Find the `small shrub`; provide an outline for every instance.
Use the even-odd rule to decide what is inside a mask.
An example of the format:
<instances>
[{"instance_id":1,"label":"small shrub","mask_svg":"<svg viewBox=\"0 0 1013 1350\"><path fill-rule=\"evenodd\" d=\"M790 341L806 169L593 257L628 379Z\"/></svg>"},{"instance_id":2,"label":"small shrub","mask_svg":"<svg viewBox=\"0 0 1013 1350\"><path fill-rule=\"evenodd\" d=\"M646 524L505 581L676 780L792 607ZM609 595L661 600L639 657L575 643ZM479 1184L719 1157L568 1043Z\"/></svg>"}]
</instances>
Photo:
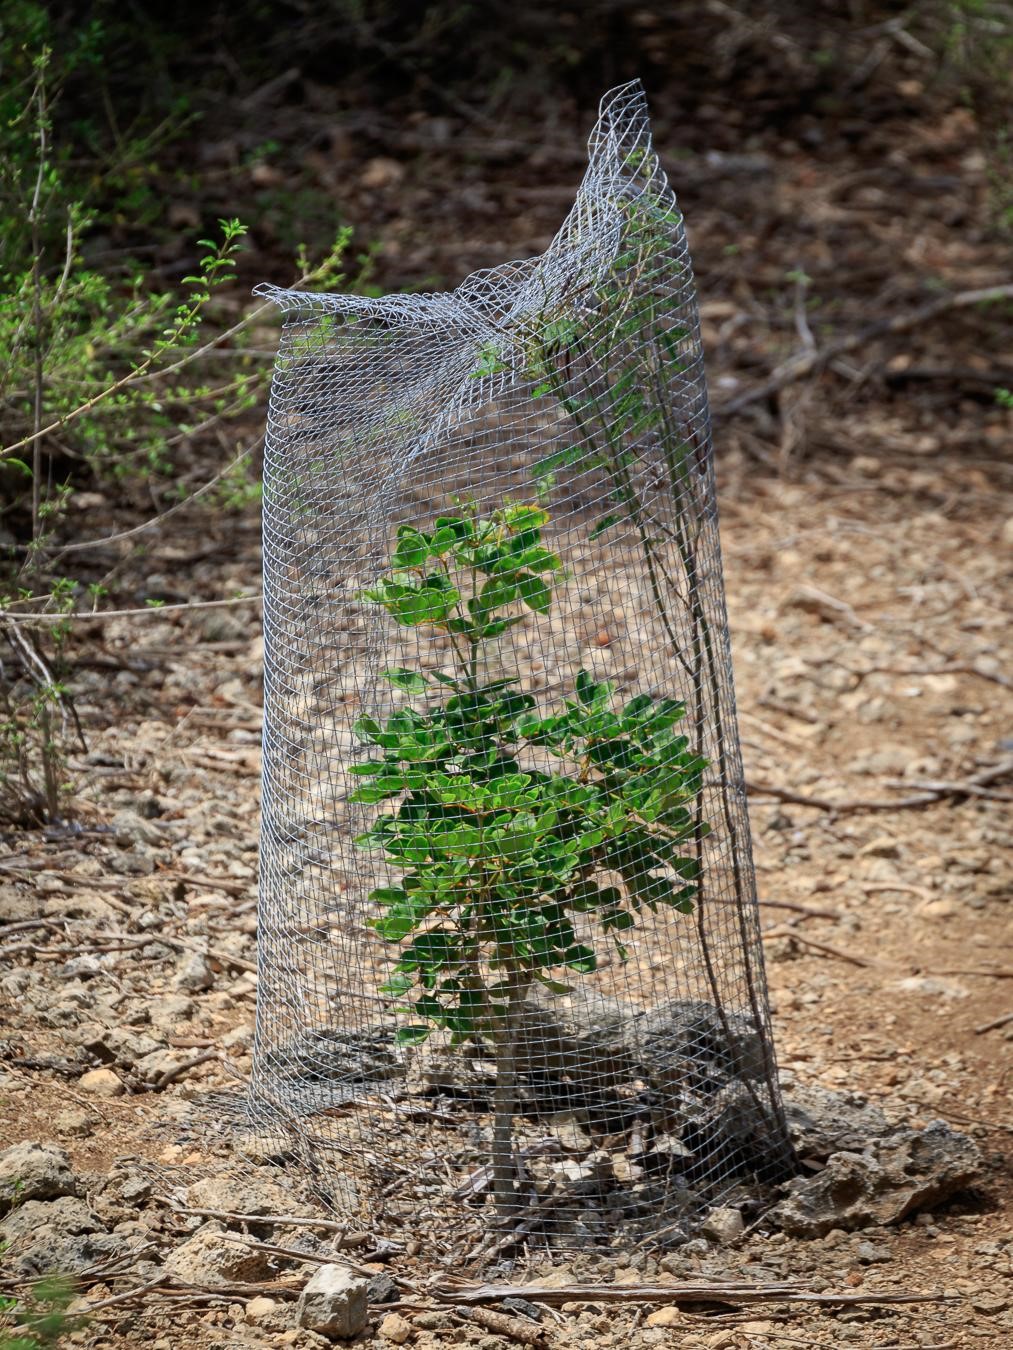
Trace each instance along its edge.
<instances>
[{"instance_id":1,"label":"small shrub","mask_svg":"<svg viewBox=\"0 0 1013 1350\"><path fill-rule=\"evenodd\" d=\"M372 891L371 898L384 913L372 922L382 939L402 949L382 992L412 1018L397 1034L403 1044L421 1043L435 1027L450 1030L452 1046L482 1040L495 1046L494 1192L499 1210L507 1213L514 1204L512 1123L517 1097L514 1039L525 1002L535 983L559 995L570 991L566 982L596 970L602 942L626 960L624 941L642 913L667 906L691 913L700 865L689 848L707 829L693 813L705 763L680 732L683 704L641 695L619 707L612 686L580 670L572 697L547 714L514 678L488 680L483 674L485 648L523 620L525 610L546 615L562 576L562 560L542 541L548 513L537 506L513 504L484 517L473 510L438 519L429 531L402 525L388 573L361 598L386 610L398 625L448 635L454 656L453 675L390 668L384 676L410 700L382 722L367 716L357 722L357 735L380 754L352 768L364 781L352 798L362 804L390 803L356 842L382 854L401 882Z\"/></svg>"}]
</instances>

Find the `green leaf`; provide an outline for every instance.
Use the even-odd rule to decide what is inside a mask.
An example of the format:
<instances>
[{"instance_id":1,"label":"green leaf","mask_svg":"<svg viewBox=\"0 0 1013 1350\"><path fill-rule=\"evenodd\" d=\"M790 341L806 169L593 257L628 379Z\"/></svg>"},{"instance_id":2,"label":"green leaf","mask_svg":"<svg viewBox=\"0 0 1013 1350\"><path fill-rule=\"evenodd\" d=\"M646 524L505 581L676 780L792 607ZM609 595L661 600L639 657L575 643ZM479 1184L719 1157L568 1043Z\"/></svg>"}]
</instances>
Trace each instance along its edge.
<instances>
[{"instance_id":1,"label":"green leaf","mask_svg":"<svg viewBox=\"0 0 1013 1350\"><path fill-rule=\"evenodd\" d=\"M399 942L416 928L415 919L411 916L400 914L397 914L371 921L371 925L384 941L391 942Z\"/></svg>"},{"instance_id":2,"label":"green leaf","mask_svg":"<svg viewBox=\"0 0 1013 1350\"><path fill-rule=\"evenodd\" d=\"M592 529L589 536L590 539L595 539L605 532L613 526L621 522L624 516L615 513L607 515L599 520Z\"/></svg>"},{"instance_id":3,"label":"green leaf","mask_svg":"<svg viewBox=\"0 0 1013 1350\"><path fill-rule=\"evenodd\" d=\"M391 560L393 570L406 570L423 565L427 559L430 551L428 543L421 533L409 527L401 527L398 532L398 541L396 550Z\"/></svg>"},{"instance_id":4,"label":"green leaf","mask_svg":"<svg viewBox=\"0 0 1013 1350\"><path fill-rule=\"evenodd\" d=\"M410 1046L422 1044L431 1034L432 1028L422 1025L413 1024L398 1028L394 1039L399 1046Z\"/></svg>"},{"instance_id":5,"label":"green leaf","mask_svg":"<svg viewBox=\"0 0 1013 1350\"><path fill-rule=\"evenodd\" d=\"M395 972L379 989L380 993L396 998L401 997L412 988L413 982L410 976L401 972Z\"/></svg>"},{"instance_id":6,"label":"green leaf","mask_svg":"<svg viewBox=\"0 0 1013 1350\"><path fill-rule=\"evenodd\" d=\"M411 693L422 693L427 687L427 681L423 676L403 668L394 668L383 671L384 677L394 686Z\"/></svg>"},{"instance_id":7,"label":"green leaf","mask_svg":"<svg viewBox=\"0 0 1013 1350\"><path fill-rule=\"evenodd\" d=\"M403 888L395 887L382 887L369 892L369 900L377 904L386 905L400 904L408 900L407 892Z\"/></svg>"},{"instance_id":8,"label":"green leaf","mask_svg":"<svg viewBox=\"0 0 1013 1350\"><path fill-rule=\"evenodd\" d=\"M521 597L528 607L540 613L547 613L551 607L552 599L552 593L550 588L541 578L527 572L518 578L517 587Z\"/></svg>"},{"instance_id":9,"label":"green leaf","mask_svg":"<svg viewBox=\"0 0 1013 1350\"><path fill-rule=\"evenodd\" d=\"M551 992L560 996L564 996L573 993L573 986L572 986L553 980L538 973L536 977L541 984Z\"/></svg>"}]
</instances>

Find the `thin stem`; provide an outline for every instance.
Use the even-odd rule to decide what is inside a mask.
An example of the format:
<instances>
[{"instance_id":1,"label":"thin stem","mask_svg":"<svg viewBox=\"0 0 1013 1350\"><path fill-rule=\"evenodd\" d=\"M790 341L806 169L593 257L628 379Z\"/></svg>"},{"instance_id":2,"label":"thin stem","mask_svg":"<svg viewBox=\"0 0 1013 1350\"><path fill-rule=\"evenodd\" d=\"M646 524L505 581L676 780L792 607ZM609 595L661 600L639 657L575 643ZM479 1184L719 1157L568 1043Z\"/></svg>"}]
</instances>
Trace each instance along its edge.
<instances>
[{"instance_id":1,"label":"thin stem","mask_svg":"<svg viewBox=\"0 0 1013 1350\"><path fill-rule=\"evenodd\" d=\"M517 1018L530 988L530 977L513 967L508 974L507 1010L498 1020L494 1037L496 1056L496 1083L493 1100L494 1121L492 1151L493 1193L498 1215L504 1219L509 1218L518 1205L515 1190L516 1172L513 1147L513 1118L518 1105L517 1094L518 1079L516 1063Z\"/></svg>"}]
</instances>

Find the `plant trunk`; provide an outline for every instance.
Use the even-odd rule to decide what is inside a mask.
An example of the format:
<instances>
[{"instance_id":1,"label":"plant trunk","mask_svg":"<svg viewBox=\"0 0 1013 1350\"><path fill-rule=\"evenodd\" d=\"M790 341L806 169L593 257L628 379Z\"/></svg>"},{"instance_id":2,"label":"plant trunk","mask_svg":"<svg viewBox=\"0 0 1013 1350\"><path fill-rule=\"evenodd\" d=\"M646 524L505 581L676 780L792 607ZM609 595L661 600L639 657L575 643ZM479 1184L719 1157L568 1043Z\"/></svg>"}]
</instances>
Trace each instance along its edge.
<instances>
[{"instance_id":1,"label":"plant trunk","mask_svg":"<svg viewBox=\"0 0 1013 1350\"><path fill-rule=\"evenodd\" d=\"M496 1069L496 1084L493 1102L494 1119L492 1148L493 1192L498 1217L508 1219L518 1205L515 1190L516 1172L513 1147L513 1120L517 1106L516 1034L518 1013L524 1002L531 982L515 971L511 977L507 1001L507 1009L495 1032Z\"/></svg>"}]
</instances>

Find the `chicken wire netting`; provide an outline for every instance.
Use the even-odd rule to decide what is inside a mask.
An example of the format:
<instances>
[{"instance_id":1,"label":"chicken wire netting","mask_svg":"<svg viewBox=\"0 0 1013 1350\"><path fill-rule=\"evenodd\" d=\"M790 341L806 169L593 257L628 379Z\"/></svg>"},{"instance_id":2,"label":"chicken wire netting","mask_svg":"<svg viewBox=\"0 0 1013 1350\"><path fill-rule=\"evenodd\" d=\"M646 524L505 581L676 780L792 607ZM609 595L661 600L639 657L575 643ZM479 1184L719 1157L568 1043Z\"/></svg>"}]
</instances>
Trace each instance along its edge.
<instances>
[{"instance_id":1,"label":"chicken wire netting","mask_svg":"<svg viewBox=\"0 0 1013 1350\"><path fill-rule=\"evenodd\" d=\"M561 1246L679 1241L719 1203L753 1210L792 1167L771 1042L720 562L707 402L692 276L681 216L653 149L642 89L632 83L605 97L576 203L544 255L471 275L454 293L366 298L264 289L286 312L271 397L264 472L265 708L257 1029L247 1117L277 1152L307 1164L320 1191L350 1222L498 1251L521 1240Z\"/></svg>"}]
</instances>

